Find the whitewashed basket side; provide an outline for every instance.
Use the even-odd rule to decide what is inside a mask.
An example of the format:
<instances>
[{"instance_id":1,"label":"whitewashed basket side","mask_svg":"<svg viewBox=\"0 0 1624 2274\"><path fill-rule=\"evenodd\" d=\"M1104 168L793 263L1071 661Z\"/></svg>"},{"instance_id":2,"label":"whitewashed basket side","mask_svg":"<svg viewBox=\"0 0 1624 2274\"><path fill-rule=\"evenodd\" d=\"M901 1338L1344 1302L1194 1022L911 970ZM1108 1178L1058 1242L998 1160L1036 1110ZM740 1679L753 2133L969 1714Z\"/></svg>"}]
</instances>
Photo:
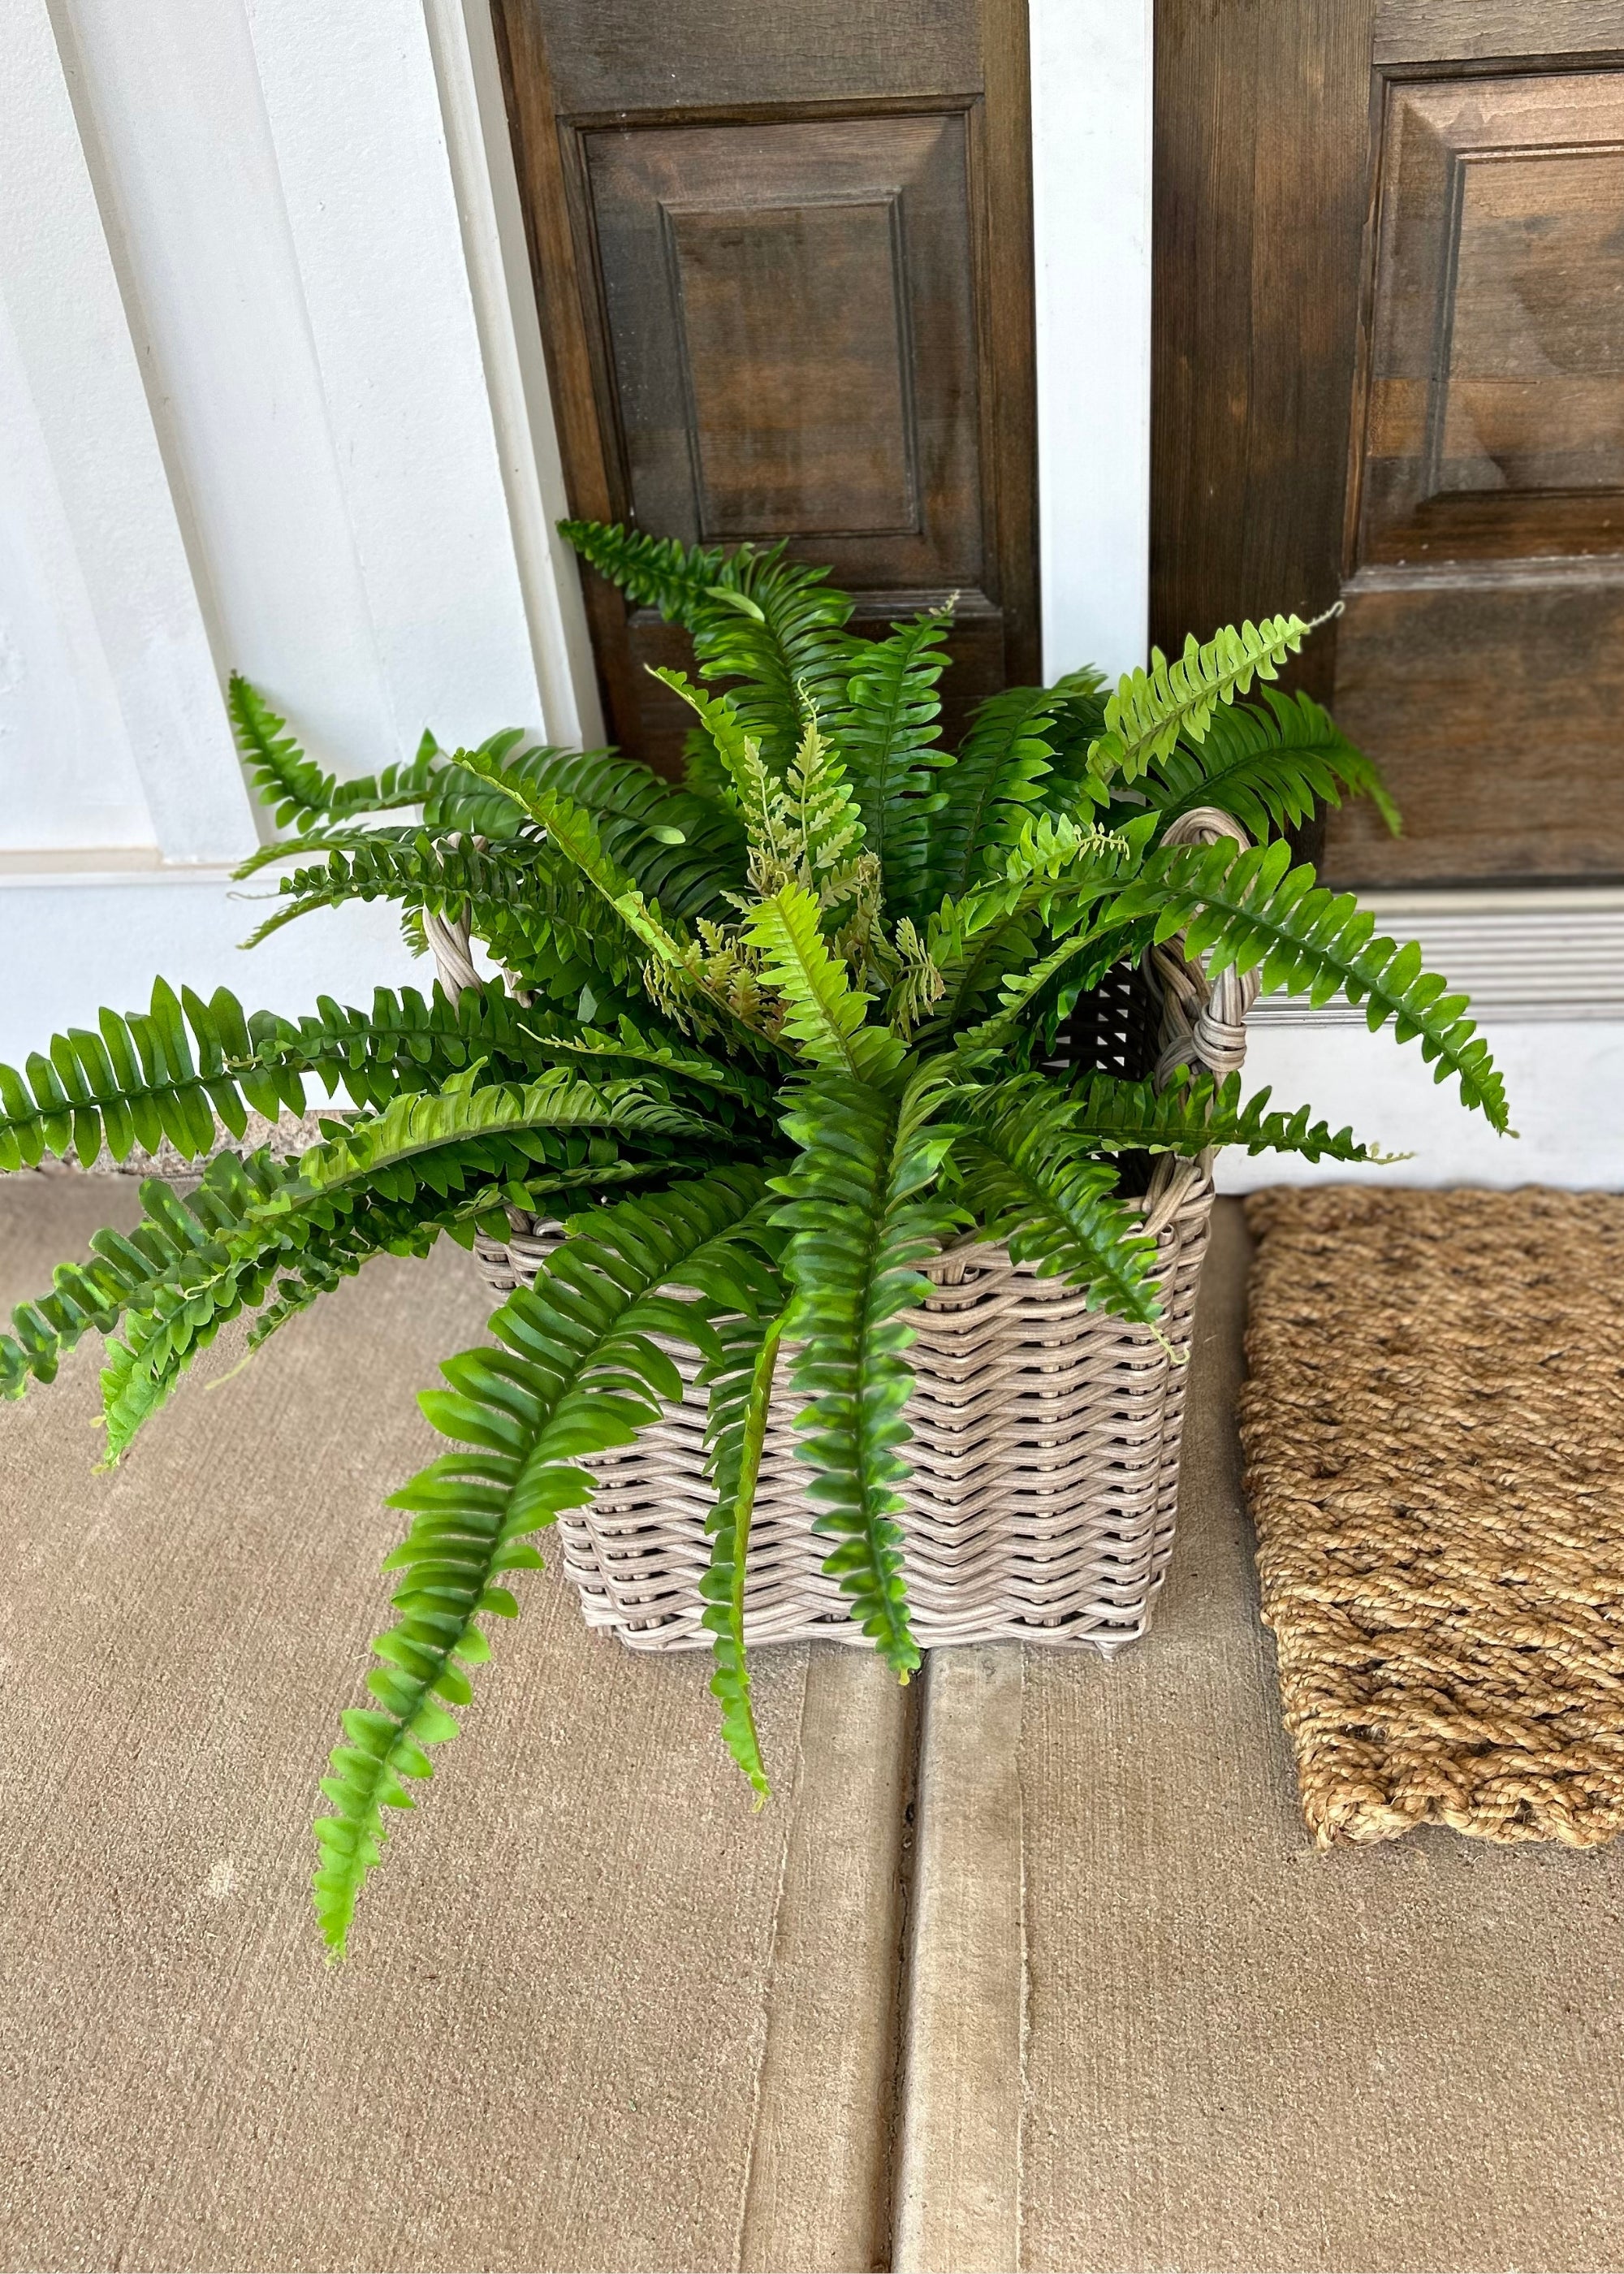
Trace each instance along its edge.
<instances>
[{"instance_id":1,"label":"whitewashed basket side","mask_svg":"<svg viewBox=\"0 0 1624 2274\"><path fill-rule=\"evenodd\" d=\"M1012 1261L1001 1245L964 1242L928 1267L934 1291L918 1315L909 1407L914 1474L900 1521L914 1629L921 1647L1000 1638L1113 1651L1143 1633L1173 1547L1188 1355L1213 1196L1211 1160L1158 1156L1140 1206L1157 1240L1162 1337L1086 1306L1082 1292ZM579 1590L584 1618L638 1650L706 1648L698 1584L709 1559L703 1396L692 1389L633 1445L592 1462L599 1487L590 1507L562 1513L557 1525L566 1573ZM744 1632L753 1645L820 1636L867 1646L837 1583L821 1570L830 1543L815 1531L792 1420L799 1404L782 1368L772 1403L749 1544ZM1162 1004L1158 1080L1185 1065L1224 1074L1241 1065L1256 980L1225 972L1213 987L1173 941L1152 953L1147 973ZM480 1236L479 1261L494 1290L530 1284L557 1243L556 1228L518 1223L505 1241ZM470 983L466 935L438 922L429 934L447 987ZM1174 841L1245 840L1229 817L1201 809L1174 825ZM698 1360L673 1348L687 1385Z\"/></svg>"}]
</instances>

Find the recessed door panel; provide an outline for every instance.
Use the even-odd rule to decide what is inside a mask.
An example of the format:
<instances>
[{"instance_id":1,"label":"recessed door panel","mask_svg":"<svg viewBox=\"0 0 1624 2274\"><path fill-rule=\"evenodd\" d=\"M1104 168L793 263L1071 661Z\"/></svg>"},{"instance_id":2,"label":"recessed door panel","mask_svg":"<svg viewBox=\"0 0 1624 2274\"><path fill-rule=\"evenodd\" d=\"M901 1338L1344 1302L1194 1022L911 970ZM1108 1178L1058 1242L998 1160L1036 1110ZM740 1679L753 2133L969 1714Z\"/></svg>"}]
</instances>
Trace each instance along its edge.
<instances>
[{"instance_id":1,"label":"recessed door panel","mask_svg":"<svg viewBox=\"0 0 1624 2274\"><path fill-rule=\"evenodd\" d=\"M793 539L827 560L847 585L940 588L980 584L982 564L975 316L964 111L944 115L595 132L584 139L629 505L640 524L692 540Z\"/></svg>"},{"instance_id":2,"label":"recessed door panel","mask_svg":"<svg viewBox=\"0 0 1624 2274\"><path fill-rule=\"evenodd\" d=\"M1029 133L1024 0L906 0L883 17L822 1L769 17L734 0L496 0L572 508L689 541L786 543L794 556L827 563L869 626L958 597L946 708L954 725L980 696L1037 673ZM667 769L677 765L688 715L645 667L684 659L680 636L588 578L594 643L616 739ZM682 52L667 82L650 64L675 40Z\"/></svg>"},{"instance_id":3,"label":"recessed door panel","mask_svg":"<svg viewBox=\"0 0 1624 2274\"><path fill-rule=\"evenodd\" d=\"M1377 213L1372 237L1367 395L1353 443L1354 533L1336 662L1335 700L1340 721L1384 763L1409 826L1395 842L1357 809L1331 818L1327 848L1335 873L1372 883L1615 876L1624 864L1624 72L1507 71L1387 81L1381 90Z\"/></svg>"},{"instance_id":4,"label":"recessed door panel","mask_svg":"<svg viewBox=\"0 0 1624 2274\"><path fill-rule=\"evenodd\" d=\"M1362 806L1327 817L1323 869L1339 885L1583 881L1624 877L1624 0L1157 0L1157 327L1153 622L1162 644L1228 617L1343 603L1342 617L1310 644L1297 674L1387 770L1408 825L1395 841Z\"/></svg>"}]
</instances>

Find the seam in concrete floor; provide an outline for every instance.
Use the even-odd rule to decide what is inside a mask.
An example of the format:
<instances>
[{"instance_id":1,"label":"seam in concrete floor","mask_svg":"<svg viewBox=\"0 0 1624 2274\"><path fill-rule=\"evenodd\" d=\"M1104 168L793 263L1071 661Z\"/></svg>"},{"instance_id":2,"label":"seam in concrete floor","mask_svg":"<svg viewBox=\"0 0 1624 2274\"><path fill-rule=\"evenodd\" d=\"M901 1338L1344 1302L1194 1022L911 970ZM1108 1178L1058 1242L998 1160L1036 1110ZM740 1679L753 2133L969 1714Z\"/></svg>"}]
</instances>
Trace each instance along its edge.
<instances>
[{"instance_id":1,"label":"seam in concrete floor","mask_svg":"<svg viewBox=\"0 0 1624 2274\"><path fill-rule=\"evenodd\" d=\"M990 1644L935 1650L928 1660L921 1757L918 1871L909 1929L904 2066L892 2263L896 2274L1004 2274L1019 2265L1026 1963L1023 1808L1019 1772L1025 1658L1020 1645Z\"/></svg>"},{"instance_id":2,"label":"seam in concrete floor","mask_svg":"<svg viewBox=\"0 0 1624 2274\"><path fill-rule=\"evenodd\" d=\"M827 1644L808 1651L792 1814L785 1847L748 2162L742 2187L736 2263L750 2274L792 2267L863 2274L889 2267L900 1961L906 1919L904 1855L917 1743L917 1684L905 1690L875 1655ZM808 2108L818 2111L817 2127L808 2127Z\"/></svg>"}]
</instances>

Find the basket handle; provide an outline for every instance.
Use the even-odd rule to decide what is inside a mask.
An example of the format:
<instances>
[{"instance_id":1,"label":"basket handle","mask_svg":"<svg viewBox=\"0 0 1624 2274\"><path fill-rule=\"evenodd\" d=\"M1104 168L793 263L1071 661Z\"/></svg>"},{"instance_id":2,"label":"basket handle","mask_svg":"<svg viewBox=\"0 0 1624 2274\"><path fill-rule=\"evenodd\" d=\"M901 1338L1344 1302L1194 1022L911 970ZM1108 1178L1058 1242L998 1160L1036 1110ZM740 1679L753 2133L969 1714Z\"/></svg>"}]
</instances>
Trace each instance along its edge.
<instances>
[{"instance_id":1,"label":"basket handle","mask_svg":"<svg viewBox=\"0 0 1624 2274\"><path fill-rule=\"evenodd\" d=\"M425 937L430 949L440 984L447 998L455 1004L465 990L480 987L481 982L471 958L470 926L466 916L453 924L432 910L424 909L422 921Z\"/></svg>"},{"instance_id":2,"label":"basket handle","mask_svg":"<svg viewBox=\"0 0 1624 2274\"><path fill-rule=\"evenodd\" d=\"M1162 995L1164 1009L1162 1050L1153 1077L1160 1086L1180 1066L1207 1070L1218 1080L1243 1065L1246 1046L1245 1018L1259 990L1260 975L1256 969L1241 976L1230 967L1209 983L1199 959L1185 960L1182 935L1151 951ZM1209 846L1229 838L1244 850L1252 841L1234 817L1216 808L1196 808L1171 824L1160 842L1170 846Z\"/></svg>"},{"instance_id":3,"label":"basket handle","mask_svg":"<svg viewBox=\"0 0 1624 2274\"><path fill-rule=\"evenodd\" d=\"M467 990L482 990L484 983L471 956L470 925L467 913L453 922L431 909L423 910L424 937L431 951L441 988L454 1005ZM516 985L509 975L500 974L508 993L517 1002L528 1005L532 997ZM453 832L445 841L454 848L463 842L462 832ZM469 840L476 850L484 850L487 840L477 834Z\"/></svg>"}]
</instances>

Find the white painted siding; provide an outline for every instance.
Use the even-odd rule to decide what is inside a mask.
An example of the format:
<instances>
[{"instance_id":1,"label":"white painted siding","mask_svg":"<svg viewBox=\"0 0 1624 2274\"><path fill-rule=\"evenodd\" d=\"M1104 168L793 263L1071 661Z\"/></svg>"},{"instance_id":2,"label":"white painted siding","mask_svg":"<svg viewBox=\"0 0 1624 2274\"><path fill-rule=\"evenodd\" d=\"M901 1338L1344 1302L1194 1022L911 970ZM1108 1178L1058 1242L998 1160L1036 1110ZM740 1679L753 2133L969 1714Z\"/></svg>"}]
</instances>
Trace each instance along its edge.
<instances>
[{"instance_id":1,"label":"white painted siding","mask_svg":"<svg viewBox=\"0 0 1624 2274\"><path fill-rule=\"evenodd\" d=\"M1150 471L1152 0L1030 0L1034 203L1041 612L1045 675L1051 679L1081 665L1095 665L1114 676L1145 662L1147 642Z\"/></svg>"},{"instance_id":2,"label":"white painted siding","mask_svg":"<svg viewBox=\"0 0 1624 2274\"><path fill-rule=\"evenodd\" d=\"M320 988L363 1000L376 983L420 979L385 910L347 911L249 964L233 948L257 913L233 896L227 870L260 829L230 743L221 686L233 666L260 681L323 762L347 773L410 753L425 724L461 741L515 724L573 742L600 731L575 572L551 526L564 504L487 16L455 1L381 0L339 13L295 0L15 0L0 13L0 80L8 89L8 135L0 146L0 960L22 981L0 997L0 1056L14 1061L64 1018L143 999L156 972L303 1008Z\"/></svg>"}]
</instances>

